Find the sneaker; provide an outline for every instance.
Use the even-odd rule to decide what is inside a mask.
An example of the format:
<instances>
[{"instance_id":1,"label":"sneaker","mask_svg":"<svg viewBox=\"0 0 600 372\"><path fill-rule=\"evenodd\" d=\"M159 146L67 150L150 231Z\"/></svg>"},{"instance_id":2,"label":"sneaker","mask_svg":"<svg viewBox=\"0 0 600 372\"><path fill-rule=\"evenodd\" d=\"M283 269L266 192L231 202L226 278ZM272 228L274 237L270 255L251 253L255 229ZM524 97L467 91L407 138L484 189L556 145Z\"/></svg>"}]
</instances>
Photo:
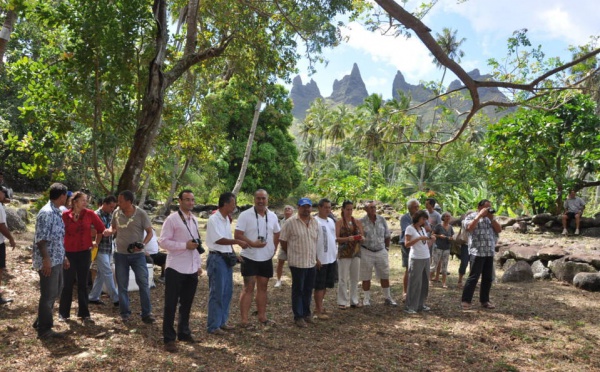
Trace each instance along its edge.
<instances>
[{"instance_id":1,"label":"sneaker","mask_svg":"<svg viewBox=\"0 0 600 372\"><path fill-rule=\"evenodd\" d=\"M220 336L227 334L220 328L218 328L213 331L209 332L209 334L213 335L217 335Z\"/></svg>"},{"instance_id":2,"label":"sneaker","mask_svg":"<svg viewBox=\"0 0 600 372\"><path fill-rule=\"evenodd\" d=\"M330 319L329 315L322 313L318 314L317 314L313 317L319 320L326 320Z\"/></svg>"},{"instance_id":3,"label":"sneaker","mask_svg":"<svg viewBox=\"0 0 600 372\"><path fill-rule=\"evenodd\" d=\"M105 305L105 304L102 300L98 299L99 300L89 300L90 305L91 304L98 305Z\"/></svg>"},{"instance_id":4,"label":"sneaker","mask_svg":"<svg viewBox=\"0 0 600 372\"><path fill-rule=\"evenodd\" d=\"M177 351L177 346L175 341L167 341L164 346L164 350L171 353L176 353Z\"/></svg>"},{"instance_id":5,"label":"sneaker","mask_svg":"<svg viewBox=\"0 0 600 372\"><path fill-rule=\"evenodd\" d=\"M70 320L70 318L68 317L64 317L61 315L59 315L58 320L60 322L66 322Z\"/></svg>"},{"instance_id":6,"label":"sneaker","mask_svg":"<svg viewBox=\"0 0 600 372\"><path fill-rule=\"evenodd\" d=\"M425 305L424 304L421 310L427 312L431 310L431 308Z\"/></svg>"},{"instance_id":7,"label":"sneaker","mask_svg":"<svg viewBox=\"0 0 600 372\"><path fill-rule=\"evenodd\" d=\"M362 301L363 306L371 306L370 300L364 299L363 298L363 303Z\"/></svg>"},{"instance_id":8,"label":"sneaker","mask_svg":"<svg viewBox=\"0 0 600 372\"><path fill-rule=\"evenodd\" d=\"M155 322L156 320L152 314L142 317L142 321L147 324L151 324Z\"/></svg>"},{"instance_id":9,"label":"sneaker","mask_svg":"<svg viewBox=\"0 0 600 372\"><path fill-rule=\"evenodd\" d=\"M314 324L314 322L312 318L312 317L309 316L304 318L304 322L307 324Z\"/></svg>"},{"instance_id":10,"label":"sneaker","mask_svg":"<svg viewBox=\"0 0 600 372\"><path fill-rule=\"evenodd\" d=\"M282 286L282 284L281 280L277 280L274 286L276 288L278 288Z\"/></svg>"},{"instance_id":11,"label":"sneaker","mask_svg":"<svg viewBox=\"0 0 600 372\"><path fill-rule=\"evenodd\" d=\"M567 229L563 229L562 234L563 235L568 235L568 233Z\"/></svg>"},{"instance_id":12,"label":"sneaker","mask_svg":"<svg viewBox=\"0 0 600 372\"><path fill-rule=\"evenodd\" d=\"M303 318L300 318L295 320L295 325L300 328L306 328L307 326L307 324Z\"/></svg>"},{"instance_id":13,"label":"sneaker","mask_svg":"<svg viewBox=\"0 0 600 372\"><path fill-rule=\"evenodd\" d=\"M394 299L390 298L386 298L385 300L385 304L391 306L398 306L397 302Z\"/></svg>"},{"instance_id":14,"label":"sneaker","mask_svg":"<svg viewBox=\"0 0 600 372\"><path fill-rule=\"evenodd\" d=\"M579 235L580 233L579 229L576 229L574 233L575 235Z\"/></svg>"},{"instance_id":15,"label":"sneaker","mask_svg":"<svg viewBox=\"0 0 600 372\"><path fill-rule=\"evenodd\" d=\"M410 309L405 309L404 312L410 315L413 315L418 313L414 310Z\"/></svg>"}]
</instances>

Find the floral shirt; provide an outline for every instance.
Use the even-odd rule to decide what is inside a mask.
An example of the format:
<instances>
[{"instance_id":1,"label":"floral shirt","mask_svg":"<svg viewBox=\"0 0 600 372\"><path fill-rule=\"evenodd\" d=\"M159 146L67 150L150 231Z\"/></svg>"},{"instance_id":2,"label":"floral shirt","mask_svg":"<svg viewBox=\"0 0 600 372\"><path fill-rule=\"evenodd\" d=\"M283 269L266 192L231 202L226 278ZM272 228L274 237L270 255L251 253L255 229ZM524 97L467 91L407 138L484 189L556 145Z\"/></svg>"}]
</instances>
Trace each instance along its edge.
<instances>
[{"instance_id":1,"label":"floral shirt","mask_svg":"<svg viewBox=\"0 0 600 372\"><path fill-rule=\"evenodd\" d=\"M56 208L50 200L39 212L36 218L35 234L33 254L33 268L40 271L42 267L42 257L36 244L43 240L47 242L46 247L52 266L63 265L65 253L64 244L65 228L60 209Z\"/></svg>"},{"instance_id":2,"label":"floral shirt","mask_svg":"<svg viewBox=\"0 0 600 372\"><path fill-rule=\"evenodd\" d=\"M365 239L362 244L362 247L368 250L375 252L385 249L385 241L390 238L390 232L386 222L385 218L379 215L376 215L376 219L374 223L370 220L369 216L363 217L360 221L362 222L365 235Z\"/></svg>"}]
</instances>

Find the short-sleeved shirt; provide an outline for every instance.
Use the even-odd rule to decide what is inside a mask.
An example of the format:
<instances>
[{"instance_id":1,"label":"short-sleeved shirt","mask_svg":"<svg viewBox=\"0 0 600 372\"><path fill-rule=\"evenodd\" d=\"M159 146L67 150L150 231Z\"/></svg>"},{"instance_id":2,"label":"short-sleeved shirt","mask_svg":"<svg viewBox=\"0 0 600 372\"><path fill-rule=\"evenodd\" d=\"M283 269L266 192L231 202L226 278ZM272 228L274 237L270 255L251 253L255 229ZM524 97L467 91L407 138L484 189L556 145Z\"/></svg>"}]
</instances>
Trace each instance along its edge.
<instances>
[{"instance_id":1,"label":"short-sleeved shirt","mask_svg":"<svg viewBox=\"0 0 600 372\"><path fill-rule=\"evenodd\" d=\"M4 206L0 203L0 224L6 224L6 214ZM3 234L1 232L0 235L0 244L1 244L5 242L5 238Z\"/></svg>"},{"instance_id":2,"label":"short-sleeved shirt","mask_svg":"<svg viewBox=\"0 0 600 372\"><path fill-rule=\"evenodd\" d=\"M428 219L428 223L432 230L433 232L434 227L437 225L442 223L441 214L438 212L434 210L431 212L427 211L429 217Z\"/></svg>"},{"instance_id":3,"label":"short-sleeved shirt","mask_svg":"<svg viewBox=\"0 0 600 372\"><path fill-rule=\"evenodd\" d=\"M448 226L448 229L445 229L442 224L439 224L434 227L434 233L437 235L443 235L447 237L451 237L454 235L454 231L451 225ZM451 245L450 240L448 239L442 238L438 238L440 239L436 239L436 245L437 249L444 250L449 250Z\"/></svg>"},{"instance_id":4,"label":"short-sleeved shirt","mask_svg":"<svg viewBox=\"0 0 600 372\"><path fill-rule=\"evenodd\" d=\"M494 256L495 252L495 247L497 239L497 236L492 226L492 221L487 217L482 217L479 221L474 230L468 234L468 242L469 254L474 256L485 257ZM465 217L464 226L468 226L477 216L479 212L472 212Z\"/></svg>"},{"instance_id":5,"label":"short-sleeved shirt","mask_svg":"<svg viewBox=\"0 0 600 372\"><path fill-rule=\"evenodd\" d=\"M151 222L146 212L142 209L134 205L135 211L131 217L127 217L119 208L113 213L112 224L117 227L116 242L116 252L123 254L129 254L127 249L130 244L137 242L143 242L144 238L144 232L146 229L151 227Z\"/></svg>"},{"instance_id":6,"label":"short-sleeved shirt","mask_svg":"<svg viewBox=\"0 0 600 372\"><path fill-rule=\"evenodd\" d=\"M251 208L244 211L239 215L235 229L243 232L246 237L252 241L257 241L259 236L265 237L267 245L261 248L257 248L249 247L241 251L240 255L251 260L261 262L271 260L275 252L274 235L280 232L280 226L276 214L268 210L263 217L255 211L255 208Z\"/></svg>"},{"instance_id":7,"label":"short-sleeved shirt","mask_svg":"<svg viewBox=\"0 0 600 372\"><path fill-rule=\"evenodd\" d=\"M113 235L109 236L104 236L100 242L98 246L98 253L111 254L113 247ZM95 211L95 212L103 223L106 228L110 228L112 219L112 214L106 213L100 208Z\"/></svg>"},{"instance_id":8,"label":"short-sleeved shirt","mask_svg":"<svg viewBox=\"0 0 600 372\"><path fill-rule=\"evenodd\" d=\"M402 232L401 235L400 240L401 244L404 244L405 239L405 232L408 226L412 225L412 218L410 214L411 213L405 213L400 219L400 223Z\"/></svg>"},{"instance_id":9,"label":"short-sleeved shirt","mask_svg":"<svg viewBox=\"0 0 600 372\"><path fill-rule=\"evenodd\" d=\"M380 251L385 248L385 240L390 238L390 232L387 225L385 218L379 215L376 215L376 219L374 223L367 215L360 220L363 225L364 234L365 234L364 240L361 244L364 248L375 252Z\"/></svg>"},{"instance_id":10,"label":"short-sleeved shirt","mask_svg":"<svg viewBox=\"0 0 600 372\"><path fill-rule=\"evenodd\" d=\"M39 211L36 219L35 234L33 254L33 268L36 270L41 270L43 257L42 257L36 244L41 241L46 241L46 249L51 261L52 266L63 265L65 255L64 242L65 229L64 228L64 223L62 219L62 214L59 208L55 207L51 200Z\"/></svg>"},{"instance_id":11,"label":"short-sleeved shirt","mask_svg":"<svg viewBox=\"0 0 600 372\"><path fill-rule=\"evenodd\" d=\"M585 203L581 198L577 197L576 197L572 199L571 198L567 198L564 202L564 209L568 212L573 213L577 213L583 210L586 204Z\"/></svg>"},{"instance_id":12,"label":"short-sleeved shirt","mask_svg":"<svg viewBox=\"0 0 600 372\"><path fill-rule=\"evenodd\" d=\"M231 222L227 216L223 216L219 210L216 210L216 212L210 216L207 225L206 244L210 251L225 253L230 253L234 251L231 245L225 245L217 244L216 242L221 239L233 239L231 228Z\"/></svg>"},{"instance_id":13,"label":"short-sleeved shirt","mask_svg":"<svg viewBox=\"0 0 600 372\"><path fill-rule=\"evenodd\" d=\"M328 216L325 220L317 215L315 218L319 224L320 231L317 243L317 257L321 264L330 264L336 261L337 255L338 253L336 241L335 221Z\"/></svg>"},{"instance_id":14,"label":"short-sleeved shirt","mask_svg":"<svg viewBox=\"0 0 600 372\"><path fill-rule=\"evenodd\" d=\"M410 247L409 259L425 259L430 258L429 248L426 241L419 241ZM409 235L413 239L419 236L427 236L426 230L422 227L418 230L411 224L406 228L405 235Z\"/></svg>"},{"instance_id":15,"label":"short-sleeved shirt","mask_svg":"<svg viewBox=\"0 0 600 372\"><path fill-rule=\"evenodd\" d=\"M316 264L316 260L317 244L319 232L319 224L314 217L311 216L308 225L296 215L289 218L283 226L280 235L280 240L287 242L287 247L288 265L292 267L303 268L313 268Z\"/></svg>"}]
</instances>

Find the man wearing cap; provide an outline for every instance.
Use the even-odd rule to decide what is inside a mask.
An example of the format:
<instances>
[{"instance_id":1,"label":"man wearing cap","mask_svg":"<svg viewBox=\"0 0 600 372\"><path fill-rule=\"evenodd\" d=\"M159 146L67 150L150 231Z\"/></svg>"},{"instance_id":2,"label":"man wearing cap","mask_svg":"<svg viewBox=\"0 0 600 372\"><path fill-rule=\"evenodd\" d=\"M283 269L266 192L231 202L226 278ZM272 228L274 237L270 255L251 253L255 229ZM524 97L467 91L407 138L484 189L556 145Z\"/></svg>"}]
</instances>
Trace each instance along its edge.
<instances>
[{"instance_id":1,"label":"man wearing cap","mask_svg":"<svg viewBox=\"0 0 600 372\"><path fill-rule=\"evenodd\" d=\"M11 233L7 226L6 221L6 213L3 205L8 199L8 195L9 193L6 187L0 185L0 284L2 281L3 272L6 267L6 248L5 239L9 239L8 240L13 250L15 249L16 245L14 238ZM14 300L7 298L3 298L1 291L0 293L0 305L8 303Z\"/></svg>"},{"instance_id":2,"label":"man wearing cap","mask_svg":"<svg viewBox=\"0 0 600 372\"><path fill-rule=\"evenodd\" d=\"M292 276L292 307L295 324L302 328L307 327L307 323L312 323L310 308L311 304L311 297L315 283L317 251L317 244L319 233L319 224L311 214L312 208L312 202L307 198L301 198L298 202L298 213L287 221L283 226L280 235L281 248L287 253L288 259L288 263Z\"/></svg>"}]
</instances>

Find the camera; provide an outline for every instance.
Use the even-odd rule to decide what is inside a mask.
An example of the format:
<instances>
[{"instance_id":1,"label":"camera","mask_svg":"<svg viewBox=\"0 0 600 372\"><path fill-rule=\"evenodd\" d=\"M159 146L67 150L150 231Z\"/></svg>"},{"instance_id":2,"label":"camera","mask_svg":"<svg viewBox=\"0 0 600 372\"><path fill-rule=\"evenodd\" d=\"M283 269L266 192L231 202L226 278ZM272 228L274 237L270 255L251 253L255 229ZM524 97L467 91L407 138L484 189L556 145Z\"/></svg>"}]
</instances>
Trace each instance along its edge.
<instances>
[{"instance_id":1,"label":"camera","mask_svg":"<svg viewBox=\"0 0 600 372\"><path fill-rule=\"evenodd\" d=\"M488 207L488 212L489 214L493 214L497 212L496 211L494 208L490 207L489 209Z\"/></svg>"},{"instance_id":2,"label":"camera","mask_svg":"<svg viewBox=\"0 0 600 372\"><path fill-rule=\"evenodd\" d=\"M134 253L136 248L140 250L144 249L144 244L139 242L136 242L129 244L127 248L128 253Z\"/></svg>"},{"instance_id":3,"label":"camera","mask_svg":"<svg viewBox=\"0 0 600 372\"><path fill-rule=\"evenodd\" d=\"M267 242L266 241L265 237L262 236L258 236L257 240L263 243Z\"/></svg>"},{"instance_id":4,"label":"camera","mask_svg":"<svg viewBox=\"0 0 600 372\"><path fill-rule=\"evenodd\" d=\"M205 251L206 250L202 247L202 243L201 239L192 239L191 241L197 244L198 244L197 248L196 248L199 254L203 254Z\"/></svg>"}]
</instances>

